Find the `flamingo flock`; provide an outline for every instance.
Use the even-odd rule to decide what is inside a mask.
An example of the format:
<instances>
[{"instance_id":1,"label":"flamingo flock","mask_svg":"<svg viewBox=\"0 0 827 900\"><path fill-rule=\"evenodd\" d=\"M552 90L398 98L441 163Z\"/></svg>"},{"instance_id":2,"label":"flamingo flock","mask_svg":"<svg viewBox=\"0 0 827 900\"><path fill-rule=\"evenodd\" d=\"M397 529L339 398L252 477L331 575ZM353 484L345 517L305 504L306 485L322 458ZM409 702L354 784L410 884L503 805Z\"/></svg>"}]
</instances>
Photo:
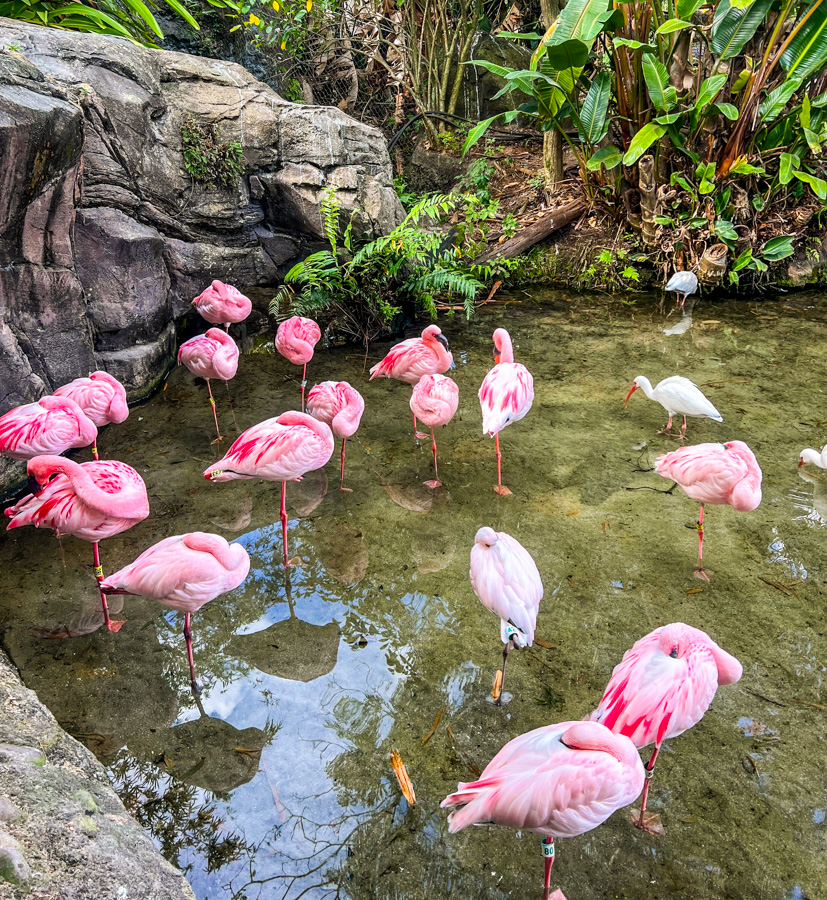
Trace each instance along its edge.
<instances>
[{"instance_id":1,"label":"flamingo flock","mask_svg":"<svg viewBox=\"0 0 827 900\"><path fill-rule=\"evenodd\" d=\"M646 811L650 783L662 745L701 721L720 687L739 681L743 666L700 628L671 622L638 639L614 669L598 706L582 720L547 725L509 741L473 783L462 783L440 805L451 810L447 826L452 834L472 825L497 824L542 835L545 898L565 899L550 884L555 839L585 834L640 797L633 824L655 835L664 833L659 817ZM94 570L107 630L115 632L124 624L109 617L107 595L141 595L185 614L184 633L192 691L199 691L193 655L191 618L203 605L244 584L251 562L243 546L201 531L165 537L108 578L102 572L98 543L145 520L151 511L141 475L121 461L98 459L98 429L127 419L126 391L109 373L97 372L59 388L53 396L13 409L0 418L0 454L27 462L30 492L6 511L9 529L32 525L93 543ZM305 395L307 366L322 335L317 323L295 315L279 325L274 346L292 365L302 365L301 410L288 411L245 429L202 476L212 483L253 478L281 483L282 564L285 568L302 563L289 557L286 483L326 466L341 438L339 489L344 492L346 442L358 431L366 405L362 394L346 381L323 381ZM470 584L482 605L499 618L503 656L491 700L499 707L511 698L502 691L509 650L532 647L545 588L537 565L528 550L513 536L484 525L476 532L470 552ZM743 441L684 446L658 457L654 469L699 503L697 577L710 579L703 565L704 507L725 504L740 512L754 511L761 502L762 472L755 455ZM370 380L382 377L410 384L414 435L423 440L417 420L430 429L435 477L423 483L432 491L440 489L435 428L449 425L459 408L459 385L445 373L455 366L449 343L437 325L428 325L419 337L400 342L370 370ZM231 381L239 367L239 351L228 329L248 317L252 303L235 288L215 280L192 304L212 328L180 345L178 362L206 381L219 444L223 441L210 380ZM512 339L503 327L493 333L494 363L478 390L483 434L495 439L498 496L513 494L503 483L499 432L528 415L534 400L534 379L525 364L515 361ZM661 380L654 388L645 376L636 376L623 406L637 389L664 407L670 420L661 432L684 442L687 417L706 417L720 424L724 418L693 382L680 375ZM827 449L801 451L799 463L827 467ZM59 454L91 445L95 461L77 463ZM655 745L645 767L638 751ZM674 417L683 417L679 433L671 431Z\"/></svg>"}]
</instances>

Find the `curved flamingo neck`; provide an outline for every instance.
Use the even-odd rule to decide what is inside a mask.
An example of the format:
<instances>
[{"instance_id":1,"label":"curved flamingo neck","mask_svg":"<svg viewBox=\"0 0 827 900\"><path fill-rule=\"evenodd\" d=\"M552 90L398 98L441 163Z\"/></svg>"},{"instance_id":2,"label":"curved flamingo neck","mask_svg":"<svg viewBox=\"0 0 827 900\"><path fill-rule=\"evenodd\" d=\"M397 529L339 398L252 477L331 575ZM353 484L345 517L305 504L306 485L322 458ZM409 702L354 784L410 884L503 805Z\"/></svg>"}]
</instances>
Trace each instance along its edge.
<instances>
[{"instance_id":1,"label":"curved flamingo neck","mask_svg":"<svg viewBox=\"0 0 827 900\"><path fill-rule=\"evenodd\" d=\"M593 722L580 722L567 729L560 738L561 742L572 749L597 751L608 753L623 764L630 764L630 755L637 757L637 752L629 739L622 740L606 727ZM598 728L591 727L598 724Z\"/></svg>"},{"instance_id":2,"label":"curved flamingo neck","mask_svg":"<svg viewBox=\"0 0 827 900\"><path fill-rule=\"evenodd\" d=\"M494 342L499 354L499 362L504 363L513 363L514 361L512 341L508 332L504 329L499 328L494 333Z\"/></svg>"},{"instance_id":3,"label":"curved flamingo neck","mask_svg":"<svg viewBox=\"0 0 827 900\"><path fill-rule=\"evenodd\" d=\"M240 545L229 544L217 535L201 532L194 532L183 536L182 543L189 548L196 551L208 553L214 557L226 570L231 571L235 569L240 565L244 555L240 551Z\"/></svg>"},{"instance_id":4,"label":"curved flamingo neck","mask_svg":"<svg viewBox=\"0 0 827 900\"><path fill-rule=\"evenodd\" d=\"M136 502L130 491L107 492L99 488L85 467L66 458L54 456L40 456L29 462L28 471L43 485L52 475L63 474L68 478L77 497L85 504L107 515L119 518L135 518L145 515L143 508L147 505L144 497L140 509L136 508Z\"/></svg>"}]
</instances>

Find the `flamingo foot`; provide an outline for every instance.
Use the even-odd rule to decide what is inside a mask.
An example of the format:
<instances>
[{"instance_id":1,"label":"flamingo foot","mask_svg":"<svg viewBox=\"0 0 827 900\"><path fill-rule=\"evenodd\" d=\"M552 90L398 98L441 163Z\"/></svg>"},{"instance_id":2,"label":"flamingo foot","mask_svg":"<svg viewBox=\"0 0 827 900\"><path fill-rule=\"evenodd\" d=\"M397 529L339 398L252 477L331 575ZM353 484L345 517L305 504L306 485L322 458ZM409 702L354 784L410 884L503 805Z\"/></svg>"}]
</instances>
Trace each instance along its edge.
<instances>
[{"instance_id":1,"label":"flamingo foot","mask_svg":"<svg viewBox=\"0 0 827 900\"><path fill-rule=\"evenodd\" d=\"M662 836L666 834L665 828L662 824L660 815L656 813L644 812L642 816L639 809L633 809L631 813L631 818L634 825L649 834L656 836Z\"/></svg>"},{"instance_id":2,"label":"flamingo foot","mask_svg":"<svg viewBox=\"0 0 827 900\"><path fill-rule=\"evenodd\" d=\"M554 890L551 894L548 895L548 900L568 900L559 888Z\"/></svg>"},{"instance_id":3,"label":"flamingo foot","mask_svg":"<svg viewBox=\"0 0 827 900\"><path fill-rule=\"evenodd\" d=\"M502 496L510 496L513 492L504 485L497 485L493 487L493 491Z\"/></svg>"},{"instance_id":4,"label":"flamingo foot","mask_svg":"<svg viewBox=\"0 0 827 900\"><path fill-rule=\"evenodd\" d=\"M191 680L191 689L196 698L200 693L202 689L196 680Z\"/></svg>"},{"instance_id":5,"label":"flamingo foot","mask_svg":"<svg viewBox=\"0 0 827 900\"><path fill-rule=\"evenodd\" d=\"M491 694L488 694L487 698L487 702L496 707L506 705L513 700L513 695L508 692L501 692L495 701Z\"/></svg>"},{"instance_id":6,"label":"flamingo foot","mask_svg":"<svg viewBox=\"0 0 827 900\"><path fill-rule=\"evenodd\" d=\"M347 487L341 486L340 485L339 490L342 492L353 492L353 489Z\"/></svg>"},{"instance_id":7,"label":"flamingo foot","mask_svg":"<svg viewBox=\"0 0 827 900\"><path fill-rule=\"evenodd\" d=\"M414 434L415 438L419 440L424 440L428 438L430 436L427 434L419 431L415 431Z\"/></svg>"},{"instance_id":8,"label":"flamingo foot","mask_svg":"<svg viewBox=\"0 0 827 900\"><path fill-rule=\"evenodd\" d=\"M217 438L212 441L211 442L211 446L220 443L224 440L223 436L219 435Z\"/></svg>"},{"instance_id":9,"label":"flamingo foot","mask_svg":"<svg viewBox=\"0 0 827 900\"><path fill-rule=\"evenodd\" d=\"M443 483L437 479L434 479L423 482L423 485L431 489L436 489L444 485Z\"/></svg>"},{"instance_id":10,"label":"flamingo foot","mask_svg":"<svg viewBox=\"0 0 827 900\"><path fill-rule=\"evenodd\" d=\"M708 582L711 580L706 570L700 566L697 566L694 571L693 574L695 578Z\"/></svg>"},{"instance_id":11,"label":"flamingo foot","mask_svg":"<svg viewBox=\"0 0 827 900\"><path fill-rule=\"evenodd\" d=\"M122 620L110 619L107 627L110 632L117 633L123 626L127 620Z\"/></svg>"},{"instance_id":12,"label":"flamingo foot","mask_svg":"<svg viewBox=\"0 0 827 900\"><path fill-rule=\"evenodd\" d=\"M298 568L303 568L308 565L299 558L301 557L295 557L288 560L284 565L285 568L297 567Z\"/></svg>"}]
</instances>

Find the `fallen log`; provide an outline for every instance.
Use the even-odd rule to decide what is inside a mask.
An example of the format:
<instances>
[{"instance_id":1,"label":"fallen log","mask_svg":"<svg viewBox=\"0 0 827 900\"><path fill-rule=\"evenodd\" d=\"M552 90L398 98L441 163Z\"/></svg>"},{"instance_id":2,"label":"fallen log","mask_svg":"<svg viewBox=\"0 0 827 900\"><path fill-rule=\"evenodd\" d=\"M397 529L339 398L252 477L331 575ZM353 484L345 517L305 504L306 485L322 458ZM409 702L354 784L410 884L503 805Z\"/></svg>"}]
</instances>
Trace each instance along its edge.
<instances>
[{"instance_id":1,"label":"fallen log","mask_svg":"<svg viewBox=\"0 0 827 900\"><path fill-rule=\"evenodd\" d=\"M555 231L569 224L580 216L589 207L585 200L576 200L557 209L539 221L527 227L520 229L516 235L501 244L490 247L474 259L474 264L481 265L488 263L496 259L506 259L515 257L529 249Z\"/></svg>"}]
</instances>

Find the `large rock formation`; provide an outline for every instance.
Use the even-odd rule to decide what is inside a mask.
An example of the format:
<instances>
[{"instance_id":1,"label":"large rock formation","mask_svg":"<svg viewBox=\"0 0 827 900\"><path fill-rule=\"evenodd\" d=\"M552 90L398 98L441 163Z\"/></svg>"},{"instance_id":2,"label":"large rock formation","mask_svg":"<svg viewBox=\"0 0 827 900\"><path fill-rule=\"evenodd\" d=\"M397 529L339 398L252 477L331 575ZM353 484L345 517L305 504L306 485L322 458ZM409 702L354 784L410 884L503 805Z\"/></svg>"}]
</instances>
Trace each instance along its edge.
<instances>
[{"instance_id":1,"label":"large rock formation","mask_svg":"<svg viewBox=\"0 0 827 900\"><path fill-rule=\"evenodd\" d=\"M0 412L38 397L68 380L102 367L124 381L131 399L149 392L162 376L174 353L176 325L188 310L189 301L214 278L230 281L242 289L278 283L285 266L323 238L320 204L329 187L336 187L344 209L355 210L354 232L366 236L387 232L401 217L385 142L379 131L354 121L338 109L289 104L238 65L172 52L139 48L122 39L39 28L0 18L2 46L11 50L0 54ZM197 183L185 168L180 127L188 116L200 125L216 125L221 142L241 142L244 172L230 187ZM9 478L0 469L0 492Z\"/></svg>"}]
</instances>

